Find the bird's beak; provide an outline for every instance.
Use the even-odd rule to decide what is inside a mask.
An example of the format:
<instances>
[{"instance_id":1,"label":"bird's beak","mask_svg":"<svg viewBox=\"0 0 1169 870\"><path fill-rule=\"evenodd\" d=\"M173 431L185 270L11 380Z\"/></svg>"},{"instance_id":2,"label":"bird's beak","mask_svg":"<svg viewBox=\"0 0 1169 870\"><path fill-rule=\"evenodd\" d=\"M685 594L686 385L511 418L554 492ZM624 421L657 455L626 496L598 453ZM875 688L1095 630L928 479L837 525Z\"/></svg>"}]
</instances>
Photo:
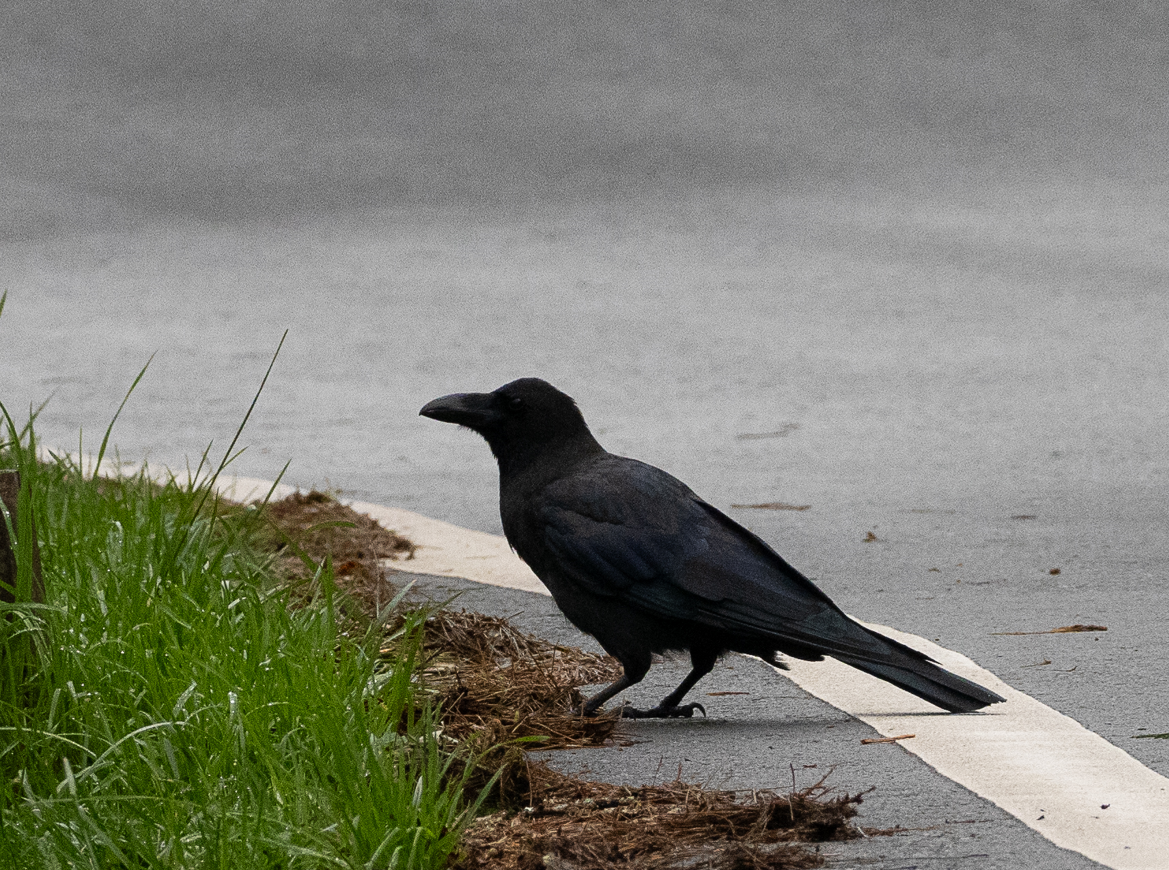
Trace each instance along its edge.
<instances>
[{"instance_id":1,"label":"bird's beak","mask_svg":"<svg viewBox=\"0 0 1169 870\"><path fill-rule=\"evenodd\" d=\"M426 404L418 413L422 416L440 421L458 424L476 430L480 430L498 420L500 416L494 395L489 393L461 393L440 397Z\"/></svg>"}]
</instances>

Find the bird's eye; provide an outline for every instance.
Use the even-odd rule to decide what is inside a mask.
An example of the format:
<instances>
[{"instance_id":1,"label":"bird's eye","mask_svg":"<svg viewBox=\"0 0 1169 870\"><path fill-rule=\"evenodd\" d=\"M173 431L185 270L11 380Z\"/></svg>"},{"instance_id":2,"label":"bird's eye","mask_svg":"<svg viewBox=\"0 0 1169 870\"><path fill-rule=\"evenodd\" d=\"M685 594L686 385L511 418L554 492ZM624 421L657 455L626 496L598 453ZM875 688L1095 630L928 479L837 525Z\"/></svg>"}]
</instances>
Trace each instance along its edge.
<instances>
[{"instance_id":1,"label":"bird's eye","mask_svg":"<svg viewBox=\"0 0 1169 870\"><path fill-rule=\"evenodd\" d=\"M526 403L521 397L512 397L507 400L507 406L510 411L519 411L524 409Z\"/></svg>"}]
</instances>

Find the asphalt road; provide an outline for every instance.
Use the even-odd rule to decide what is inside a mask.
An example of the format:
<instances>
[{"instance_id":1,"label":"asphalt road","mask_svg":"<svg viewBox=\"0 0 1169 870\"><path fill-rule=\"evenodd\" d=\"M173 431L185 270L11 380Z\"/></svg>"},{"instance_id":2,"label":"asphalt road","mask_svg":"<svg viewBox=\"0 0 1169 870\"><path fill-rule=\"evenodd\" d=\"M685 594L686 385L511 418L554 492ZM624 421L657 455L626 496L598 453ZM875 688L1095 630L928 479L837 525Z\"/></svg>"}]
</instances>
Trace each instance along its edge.
<instances>
[{"instance_id":1,"label":"asphalt road","mask_svg":"<svg viewBox=\"0 0 1169 870\"><path fill-rule=\"evenodd\" d=\"M284 329L290 336L245 434L237 471L271 479L290 460L288 479L497 533L495 467L477 438L415 416L430 397L538 374L575 396L606 447L663 466L768 540L852 614L939 641L1106 738L1161 774L1169 774L1169 742L1136 736L1169 732L1169 685L1162 643L1169 558L1169 264L1165 141L1169 13L1132 4L824 3L708 9L705 4L443 4L192 3L179 9L125 0L92 5L25 0L0 11L0 286L9 296L0 324L0 400L18 417L49 399L37 422L45 444L95 447L136 372L156 354L112 437L124 456L175 465L227 447ZM1107 625L1107 633L1026 635L1074 623ZM734 506L777 502L810 507L799 512Z\"/></svg>"}]
</instances>

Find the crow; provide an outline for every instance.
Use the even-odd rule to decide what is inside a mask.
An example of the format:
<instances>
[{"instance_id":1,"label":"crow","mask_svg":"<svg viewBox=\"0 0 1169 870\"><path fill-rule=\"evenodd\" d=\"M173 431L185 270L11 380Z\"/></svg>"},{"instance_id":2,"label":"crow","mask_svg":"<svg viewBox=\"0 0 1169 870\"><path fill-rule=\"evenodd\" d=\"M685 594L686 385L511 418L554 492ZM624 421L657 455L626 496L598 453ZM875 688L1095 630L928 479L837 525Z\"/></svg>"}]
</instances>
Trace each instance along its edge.
<instances>
[{"instance_id":1,"label":"crow","mask_svg":"<svg viewBox=\"0 0 1169 870\"><path fill-rule=\"evenodd\" d=\"M784 670L780 654L814 662L829 656L889 682L949 712L969 712L1005 699L973 682L946 671L923 654L867 628L847 616L825 594L758 537L697 496L684 483L650 464L608 453L593 436L573 399L543 380L523 377L488 393L455 393L431 401L419 411L422 416L467 427L485 438L499 465L501 522L509 544L543 582L566 617L621 663L624 675L585 702L580 712L591 717L607 700L646 677L654 653L690 651L692 670L679 686L652 709L621 708L621 716L632 718L690 717L703 706L681 701L723 654L731 651L752 655Z\"/></svg>"}]
</instances>

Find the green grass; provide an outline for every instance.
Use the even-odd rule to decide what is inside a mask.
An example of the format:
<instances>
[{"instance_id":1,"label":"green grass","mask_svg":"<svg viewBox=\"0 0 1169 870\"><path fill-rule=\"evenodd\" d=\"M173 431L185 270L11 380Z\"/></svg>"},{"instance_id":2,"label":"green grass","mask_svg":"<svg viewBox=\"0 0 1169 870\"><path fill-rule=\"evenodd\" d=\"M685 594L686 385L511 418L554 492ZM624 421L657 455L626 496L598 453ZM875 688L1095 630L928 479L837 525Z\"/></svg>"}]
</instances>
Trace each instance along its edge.
<instances>
[{"instance_id":1,"label":"green grass","mask_svg":"<svg viewBox=\"0 0 1169 870\"><path fill-rule=\"evenodd\" d=\"M9 417L7 445L0 452L0 467L19 467L23 475L22 511L36 520L47 602L6 605L0 628L0 868L421 868L445 866L470 811L450 755L439 743L437 717L415 698L421 615L407 622L395 662L379 664L380 626L356 627L340 618L329 565L317 574L321 593L307 606L291 607L254 542L256 510L225 518L206 487L175 481L160 487L143 476L116 483L87 479L72 459L37 464L32 424L18 432ZM17 540L22 569L27 573L29 541Z\"/></svg>"}]
</instances>

